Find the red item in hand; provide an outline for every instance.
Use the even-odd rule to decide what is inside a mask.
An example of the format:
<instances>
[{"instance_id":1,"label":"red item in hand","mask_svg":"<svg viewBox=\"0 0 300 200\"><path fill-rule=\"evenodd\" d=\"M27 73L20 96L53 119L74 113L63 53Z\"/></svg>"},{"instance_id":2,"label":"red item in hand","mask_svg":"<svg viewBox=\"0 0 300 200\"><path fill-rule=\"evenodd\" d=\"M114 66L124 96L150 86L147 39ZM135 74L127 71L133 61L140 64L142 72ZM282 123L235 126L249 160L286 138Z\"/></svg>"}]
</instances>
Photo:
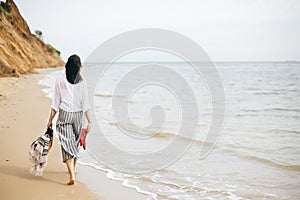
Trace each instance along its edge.
<instances>
[{"instance_id":1,"label":"red item in hand","mask_svg":"<svg viewBox=\"0 0 300 200\"><path fill-rule=\"evenodd\" d=\"M84 151L86 148L86 143L85 139L86 141L87 132L85 128L83 128L80 135L80 146L83 146Z\"/></svg>"}]
</instances>

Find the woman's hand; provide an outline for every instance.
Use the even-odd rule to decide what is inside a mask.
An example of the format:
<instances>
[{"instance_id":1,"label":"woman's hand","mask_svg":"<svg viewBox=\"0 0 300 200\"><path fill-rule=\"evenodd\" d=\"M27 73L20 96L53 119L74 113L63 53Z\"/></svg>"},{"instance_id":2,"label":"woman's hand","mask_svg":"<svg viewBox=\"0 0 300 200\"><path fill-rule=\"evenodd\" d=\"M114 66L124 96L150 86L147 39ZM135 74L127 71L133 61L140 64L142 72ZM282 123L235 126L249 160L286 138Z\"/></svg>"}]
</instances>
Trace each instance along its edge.
<instances>
[{"instance_id":1,"label":"woman's hand","mask_svg":"<svg viewBox=\"0 0 300 200\"><path fill-rule=\"evenodd\" d=\"M46 129L47 128L48 130L49 127L52 128L52 121L57 112L52 108L51 109L49 119L47 125Z\"/></svg>"},{"instance_id":2,"label":"woman's hand","mask_svg":"<svg viewBox=\"0 0 300 200\"><path fill-rule=\"evenodd\" d=\"M85 111L85 114L88 124L86 128L86 132L88 133L90 131L91 127L91 119L89 115L89 110Z\"/></svg>"},{"instance_id":3,"label":"woman's hand","mask_svg":"<svg viewBox=\"0 0 300 200\"><path fill-rule=\"evenodd\" d=\"M91 127L91 123L88 123L87 128L86 126L86 131L87 133L90 132Z\"/></svg>"}]
</instances>

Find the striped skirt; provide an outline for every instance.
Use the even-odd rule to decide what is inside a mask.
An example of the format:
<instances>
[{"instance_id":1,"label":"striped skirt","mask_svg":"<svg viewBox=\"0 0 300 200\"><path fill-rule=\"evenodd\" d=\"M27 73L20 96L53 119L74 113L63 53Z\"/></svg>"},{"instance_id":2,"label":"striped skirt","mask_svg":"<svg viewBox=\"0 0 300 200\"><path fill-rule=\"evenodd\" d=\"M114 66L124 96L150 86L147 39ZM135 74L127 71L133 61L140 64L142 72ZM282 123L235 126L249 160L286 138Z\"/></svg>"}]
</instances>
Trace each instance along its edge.
<instances>
[{"instance_id":1,"label":"striped skirt","mask_svg":"<svg viewBox=\"0 0 300 200\"><path fill-rule=\"evenodd\" d=\"M70 158L78 159L79 147L79 140L82 127L82 123L83 111L75 112L68 112L64 110L60 109L59 108L59 113L56 125L56 129L58 133L62 151L63 162L65 162Z\"/></svg>"}]
</instances>

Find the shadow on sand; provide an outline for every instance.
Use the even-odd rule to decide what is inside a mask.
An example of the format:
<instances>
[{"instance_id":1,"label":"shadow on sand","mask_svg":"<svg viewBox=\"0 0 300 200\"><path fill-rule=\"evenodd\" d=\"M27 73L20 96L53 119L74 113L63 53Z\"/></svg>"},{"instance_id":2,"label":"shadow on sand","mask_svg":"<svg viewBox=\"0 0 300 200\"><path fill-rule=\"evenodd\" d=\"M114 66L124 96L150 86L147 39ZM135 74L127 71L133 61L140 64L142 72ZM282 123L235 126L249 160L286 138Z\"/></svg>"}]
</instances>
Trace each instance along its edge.
<instances>
[{"instance_id":1,"label":"shadow on sand","mask_svg":"<svg viewBox=\"0 0 300 200\"><path fill-rule=\"evenodd\" d=\"M58 177L62 175L62 174L66 174L66 172L58 171L44 171L44 176L35 176L29 173L29 170L30 169L17 166L0 166L0 174L5 174L10 176L14 176L22 179L34 181L34 180L39 181L47 181L52 182L56 184L62 185L66 185L66 184L57 180L51 178L46 175L51 174L53 175L57 174L57 179L61 179Z\"/></svg>"}]
</instances>

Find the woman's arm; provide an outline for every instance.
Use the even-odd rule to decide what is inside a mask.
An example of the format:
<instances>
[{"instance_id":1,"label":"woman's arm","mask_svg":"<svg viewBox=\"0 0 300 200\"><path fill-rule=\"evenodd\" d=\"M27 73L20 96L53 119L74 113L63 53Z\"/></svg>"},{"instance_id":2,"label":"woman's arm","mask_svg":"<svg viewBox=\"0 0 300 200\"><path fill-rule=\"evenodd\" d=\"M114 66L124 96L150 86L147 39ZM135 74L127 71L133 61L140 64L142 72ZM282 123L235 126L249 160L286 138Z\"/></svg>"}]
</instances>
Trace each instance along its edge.
<instances>
[{"instance_id":1,"label":"woman's arm","mask_svg":"<svg viewBox=\"0 0 300 200\"><path fill-rule=\"evenodd\" d=\"M47 124L47 128L51 127L52 129L52 121L56 114L59 108L60 103L61 99L61 95L58 81L58 77L55 82L54 93L52 101L51 109L49 119Z\"/></svg>"},{"instance_id":2,"label":"woman's arm","mask_svg":"<svg viewBox=\"0 0 300 200\"><path fill-rule=\"evenodd\" d=\"M89 132L91 128L91 121L89 113L89 110L85 111L85 116L87 120L88 124L86 128L86 131Z\"/></svg>"},{"instance_id":3,"label":"woman's arm","mask_svg":"<svg viewBox=\"0 0 300 200\"><path fill-rule=\"evenodd\" d=\"M88 96L88 91L87 84L88 83L84 82L83 95L82 100L83 110L88 123L87 128L86 126L86 131L89 132L91 128L91 119L89 114L90 106Z\"/></svg>"},{"instance_id":4,"label":"woman's arm","mask_svg":"<svg viewBox=\"0 0 300 200\"><path fill-rule=\"evenodd\" d=\"M52 121L55 116L57 112L58 111L55 111L52 107L51 109L49 119L47 124L47 128L51 127L52 129Z\"/></svg>"}]
</instances>

